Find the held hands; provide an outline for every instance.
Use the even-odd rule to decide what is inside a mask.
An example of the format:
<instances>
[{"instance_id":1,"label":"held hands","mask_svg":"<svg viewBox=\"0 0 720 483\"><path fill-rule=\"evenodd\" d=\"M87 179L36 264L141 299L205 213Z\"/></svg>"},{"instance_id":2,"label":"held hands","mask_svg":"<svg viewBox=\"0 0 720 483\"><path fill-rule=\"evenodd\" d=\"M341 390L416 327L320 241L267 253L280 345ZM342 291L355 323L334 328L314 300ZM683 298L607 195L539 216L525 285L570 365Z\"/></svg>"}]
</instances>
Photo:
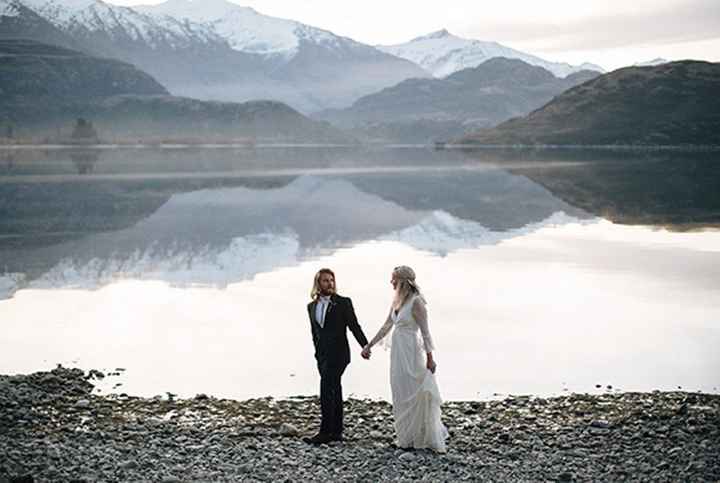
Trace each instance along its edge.
<instances>
[{"instance_id":1,"label":"held hands","mask_svg":"<svg viewBox=\"0 0 720 483\"><path fill-rule=\"evenodd\" d=\"M370 359L371 355L371 351L370 346L369 344L362 349L361 354L362 357L367 360Z\"/></svg>"}]
</instances>

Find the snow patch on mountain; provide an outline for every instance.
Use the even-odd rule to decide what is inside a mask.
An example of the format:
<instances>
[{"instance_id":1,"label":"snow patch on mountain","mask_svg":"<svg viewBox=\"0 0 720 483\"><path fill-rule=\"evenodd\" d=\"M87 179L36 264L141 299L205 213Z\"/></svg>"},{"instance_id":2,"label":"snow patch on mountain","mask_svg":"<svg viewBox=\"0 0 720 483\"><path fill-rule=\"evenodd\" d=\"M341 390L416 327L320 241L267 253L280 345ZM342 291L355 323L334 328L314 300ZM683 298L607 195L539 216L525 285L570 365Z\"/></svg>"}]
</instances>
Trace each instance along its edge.
<instances>
[{"instance_id":1,"label":"snow patch on mountain","mask_svg":"<svg viewBox=\"0 0 720 483\"><path fill-rule=\"evenodd\" d=\"M228 245L222 248L206 248L192 251L182 250L170 253L156 246L149 247L145 250L135 252L128 257L118 257L107 259L94 258L88 261L79 262L72 259L64 259L41 277L30 284L30 288L45 289L61 287L68 288L94 289L115 281L124 279L143 280L163 280L174 286L202 285L220 287L236 282L252 278L259 273L271 270L278 266L290 266L297 263L299 246L297 237L291 234L264 233L231 239Z\"/></svg>"},{"instance_id":2,"label":"snow patch on mountain","mask_svg":"<svg viewBox=\"0 0 720 483\"><path fill-rule=\"evenodd\" d=\"M75 16L95 5L102 3L97 0L22 0L22 3L37 13L57 26L66 27L72 22Z\"/></svg>"},{"instance_id":3,"label":"snow patch on mountain","mask_svg":"<svg viewBox=\"0 0 720 483\"><path fill-rule=\"evenodd\" d=\"M296 22L261 15L252 8L241 6L221 0L200 1L186 0L170 0L160 4L134 7L138 11L155 16L189 21L203 24L213 29L216 34L225 39L233 49L246 52L263 54L293 51L298 45L298 39L293 33L296 26Z\"/></svg>"},{"instance_id":4,"label":"snow patch on mountain","mask_svg":"<svg viewBox=\"0 0 720 483\"><path fill-rule=\"evenodd\" d=\"M0 276L0 300L11 298L17 290L21 288L25 282L25 275L20 273L6 273L1 275Z\"/></svg>"},{"instance_id":5,"label":"snow patch on mountain","mask_svg":"<svg viewBox=\"0 0 720 483\"><path fill-rule=\"evenodd\" d=\"M579 66L575 66L565 63L550 62L540 58L502 45L496 42L490 42L463 38L456 36L444 29L424 36L418 37L406 43L386 46L375 46L380 50L392 55L409 60L419 65L436 77L441 78L463 69L476 67L487 60L496 57L502 57L518 59L533 65L539 66L548 70L558 77L563 78L575 72L583 70L592 70L603 72L602 68L596 65L586 63Z\"/></svg>"},{"instance_id":6,"label":"snow patch on mountain","mask_svg":"<svg viewBox=\"0 0 720 483\"><path fill-rule=\"evenodd\" d=\"M99 0L19 0L26 6L56 26L71 33L85 31L93 33L102 32L116 39L127 38L136 41L142 41L155 48L164 43L179 49L193 42L225 42L207 26L162 16L156 17L139 12L132 8L111 5Z\"/></svg>"},{"instance_id":7,"label":"snow patch on mountain","mask_svg":"<svg viewBox=\"0 0 720 483\"><path fill-rule=\"evenodd\" d=\"M169 0L161 4L134 7L138 11L157 16L164 16L180 20L188 20L208 26L218 35L227 41L232 48L239 51L264 55L280 54L291 55L296 52L301 39L311 40L317 43L325 43L333 41L338 37L329 32L302 24L296 21L263 15L251 8L242 6L223 0Z\"/></svg>"},{"instance_id":8,"label":"snow patch on mountain","mask_svg":"<svg viewBox=\"0 0 720 483\"><path fill-rule=\"evenodd\" d=\"M642 62L635 63L634 66L640 67L647 66L655 66L664 64L670 62L669 60L662 58L656 58L651 60Z\"/></svg>"},{"instance_id":9,"label":"snow patch on mountain","mask_svg":"<svg viewBox=\"0 0 720 483\"><path fill-rule=\"evenodd\" d=\"M19 10L15 4L13 0L0 0L0 17L15 17L20 14Z\"/></svg>"},{"instance_id":10,"label":"snow patch on mountain","mask_svg":"<svg viewBox=\"0 0 720 483\"><path fill-rule=\"evenodd\" d=\"M139 5L132 7L138 11L158 15L167 15L175 18L203 22L209 22L221 19L239 11L243 11L250 15L258 13L249 7L243 7L234 3L222 0L169 0L162 3L151 5Z\"/></svg>"},{"instance_id":11,"label":"snow patch on mountain","mask_svg":"<svg viewBox=\"0 0 720 483\"><path fill-rule=\"evenodd\" d=\"M397 241L418 249L441 255L446 255L454 251L462 249L471 249L486 245L494 245L506 240L532 233L544 228L575 223L586 224L596 222L596 219L584 220L568 215L563 212L557 212L544 220L515 229L506 231L493 231L476 222L458 218L442 210L436 210L419 223L401 230L389 234L381 239L389 241Z\"/></svg>"}]
</instances>

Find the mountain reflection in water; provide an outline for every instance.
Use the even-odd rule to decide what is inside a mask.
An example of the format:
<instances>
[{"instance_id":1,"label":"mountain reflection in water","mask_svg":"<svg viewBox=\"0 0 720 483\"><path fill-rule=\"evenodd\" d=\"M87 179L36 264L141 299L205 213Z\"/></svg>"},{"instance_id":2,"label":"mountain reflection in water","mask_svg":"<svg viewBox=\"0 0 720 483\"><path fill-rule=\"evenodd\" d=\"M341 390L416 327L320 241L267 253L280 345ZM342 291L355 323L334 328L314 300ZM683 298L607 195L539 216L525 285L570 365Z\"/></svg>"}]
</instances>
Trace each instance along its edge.
<instances>
[{"instance_id":1,"label":"mountain reflection in water","mask_svg":"<svg viewBox=\"0 0 720 483\"><path fill-rule=\"evenodd\" d=\"M190 397L199 392L231 397L281 396L315 393L317 384L304 308L312 275L321 265L336 268L341 291L352 297L366 331L372 333L385 317L390 299L389 269L403 263L415 267L428 298L444 396L448 399L486 397L495 392L556 393L562 389L592 391L598 382L626 390L674 389L678 386L717 392L720 334L720 231L711 229L718 221L718 175L713 153L643 153L564 151L434 151L427 149L101 150L95 157L62 150L14 152L0 172L0 312L6 330L0 372L28 372L61 363L90 368L127 367L120 391L149 396L167 390ZM361 395L387 397L387 359L379 352L371 365L355 363L347 371L351 390ZM281 359L266 361L269 351L284 354ZM263 358L262 374L248 370Z\"/></svg>"},{"instance_id":2,"label":"mountain reflection in water","mask_svg":"<svg viewBox=\"0 0 720 483\"><path fill-rule=\"evenodd\" d=\"M3 203L0 207L0 252L3 270L33 286L97 286L119 277L148 278L177 283L206 283L223 285L369 240L394 240L441 255L455 250L496 243L547 225L603 217L616 222L667 225L678 228L713 226L720 218L720 166L714 153L664 153L562 150L546 151L434 151L427 149L333 149L149 150L76 150L11 153L12 158L0 180Z\"/></svg>"}]
</instances>

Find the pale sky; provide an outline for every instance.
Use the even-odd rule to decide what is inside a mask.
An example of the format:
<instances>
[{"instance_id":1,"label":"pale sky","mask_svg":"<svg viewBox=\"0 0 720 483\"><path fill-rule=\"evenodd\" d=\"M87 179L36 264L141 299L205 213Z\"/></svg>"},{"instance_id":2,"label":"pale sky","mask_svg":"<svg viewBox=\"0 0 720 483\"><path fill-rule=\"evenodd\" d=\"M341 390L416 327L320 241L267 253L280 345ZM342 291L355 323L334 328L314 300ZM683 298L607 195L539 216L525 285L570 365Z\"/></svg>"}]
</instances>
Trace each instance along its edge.
<instances>
[{"instance_id":1,"label":"pale sky","mask_svg":"<svg viewBox=\"0 0 720 483\"><path fill-rule=\"evenodd\" d=\"M661 57L669 60L692 59L720 61L720 0L491 0L365 0L356 2L332 0L235 0L238 4L252 7L263 14L296 20L370 45L401 43L421 35L445 28L461 37L493 41L552 60L574 63L592 62L609 69ZM157 0L110 0L115 4L128 6L162 2Z\"/></svg>"}]
</instances>

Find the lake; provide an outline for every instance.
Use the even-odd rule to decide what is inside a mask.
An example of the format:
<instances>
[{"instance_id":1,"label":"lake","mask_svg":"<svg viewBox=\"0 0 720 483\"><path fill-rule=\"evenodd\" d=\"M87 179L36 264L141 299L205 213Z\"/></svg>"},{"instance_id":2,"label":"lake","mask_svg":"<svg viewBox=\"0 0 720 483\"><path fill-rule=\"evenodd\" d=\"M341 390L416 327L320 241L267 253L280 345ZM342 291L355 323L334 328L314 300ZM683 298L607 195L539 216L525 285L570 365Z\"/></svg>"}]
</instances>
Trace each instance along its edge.
<instances>
[{"instance_id":1,"label":"lake","mask_svg":"<svg viewBox=\"0 0 720 483\"><path fill-rule=\"evenodd\" d=\"M371 338L385 319L392 296L389 273L396 265L412 265L428 301L430 328L437 346L438 379L444 399L487 399L512 394L552 395L573 392L682 390L718 393L720 381L720 152L589 150L436 150L418 147L321 147L176 148L0 149L0 374L26 373L62 365L120 373L101 381L97 390L151 396L168 392L188 397L200 393L236 398L317 394L319 384L306 309L314 273L323 266L336 271L339 292L351 297L366 335ZM369 362L359 358L360 348L350 336L353 359L344 379L345 395L389 399L389 354L378 347Z\"/></svg>"}]
</instances>

